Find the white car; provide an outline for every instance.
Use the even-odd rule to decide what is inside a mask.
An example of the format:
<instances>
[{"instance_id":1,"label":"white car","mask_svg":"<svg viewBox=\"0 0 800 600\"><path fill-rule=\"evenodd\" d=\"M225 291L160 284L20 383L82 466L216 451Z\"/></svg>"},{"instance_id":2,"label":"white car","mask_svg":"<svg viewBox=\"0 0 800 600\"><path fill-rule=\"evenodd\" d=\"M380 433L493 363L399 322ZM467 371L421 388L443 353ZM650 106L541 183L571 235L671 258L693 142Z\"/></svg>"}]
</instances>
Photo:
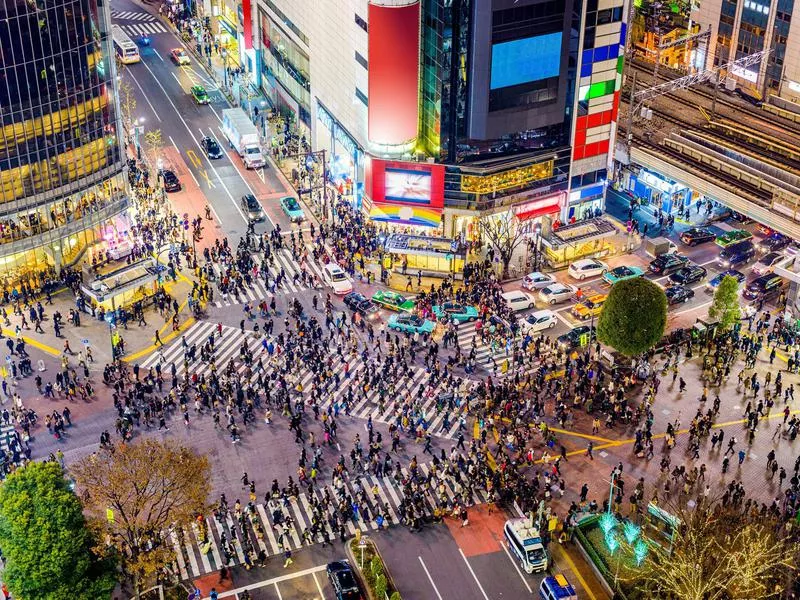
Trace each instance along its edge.
<instances>
[{"instance_id":1,"label":"white car","mask_svg":"<svg viewBox=\"0 0 800 600\"><path fill-rule=\"evenodd\" d=\"M539 297L542 302L551 305L571 299L577 291L576 287L568 284L564 284L556 282L540 290Z\"/></svg>"},{"instance_id":2,"label":"white car","mask_svg":"<svg viewBox=\"0 0 800 600\"><path fill-rule=\"evenodd\" d=\"M523 278L522 285L523 288L529 290L540 289L548 286L556 281L553 276L539 272L534 272L527 275Z\"/></svg>"},{"instance_id":3,"label":"white car","mask_svg":"<svg viewBox=\"0 0 800 600\"><path fill-rule=\"evenodd\" d=\"M776 264L786 257L784 255L778 252L769 252L760 258L752 267L751 272L756 275L760 276L772 273L774 271Z\"/></svg>"},{"instance_id":4,"label":"white car","mask_svg":"<svg viewBox=\"0 0 800 600\"><path fill-rule=\"evenodd\" d=\"M527 333L534 333L553 328L556 324L558 319L555 313L550 310L547 309L543 310L537 311L525 317L521 322L522 329Z\"/></svg>"},{"instance_id":5,"label":"white car","mask_svg":"<svg viewBox=\"0 0 800 600\"><path fill-rule=\"evenodd\" d=\"M331 288L336 295L344 295L353 291L352 283L343 270L338 265L331 263L327 263L323 269L323 275L325 283Z\"/></svg>"},{"instance_id":6,"label":"white car","mask_svg":"<svg viewBox=\"0 0 800 600\"><path fill-rule=\"evenodd\" d=\"M516 290L514 291L506 292L501 295L504 300L511 310L515 312L523 310L531 309L535 307L535 301L532 295L529 294L520 290Z\"/></svg>"},{"instance_id":7,"label":"white car","mask_svg":"<svg viewBox=\"0 0 800 600\"><path fill-rule=\"evenodd\" d=\"M594 259L582 259L572 263L569 267L568 271L570 276L579 280L583 280L587 278L605 274L609 269L608 265L601 261Z\"/></svg>"}]
</instances>

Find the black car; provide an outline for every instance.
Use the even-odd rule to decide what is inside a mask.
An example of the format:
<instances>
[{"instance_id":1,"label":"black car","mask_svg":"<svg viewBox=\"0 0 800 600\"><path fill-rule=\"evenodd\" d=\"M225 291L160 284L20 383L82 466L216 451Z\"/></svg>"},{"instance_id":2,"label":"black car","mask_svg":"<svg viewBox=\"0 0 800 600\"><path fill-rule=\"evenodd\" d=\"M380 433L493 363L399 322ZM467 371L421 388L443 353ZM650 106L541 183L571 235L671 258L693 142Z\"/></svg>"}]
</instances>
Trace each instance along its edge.
<instances>
[{"instance_id":1,"label":"black car","mask_svg":"<svg viewBox=\"0 0 800 600\"><path fill-rule=\"evenodd\" d=\"M670 275L670 281L675 284L686 285L698 282L704 278L707 274L707 269L699 265L691 264L683 267L676 272Z\"/></svg>"},{"instance_id":2,"label":"black car","mask_svg":"<svg viewBox=\"0 0 800 600\"><path fill-rule=\"evenodd\" d=\"M374 320L379 318L380 314L378 306L370 299L365 299L356 305L353 310L357 313L361 315L362 318L370 320Z\"/></svg>"},{"instance_id":3,"label":"black car","mask_svg":"<svg viewBox=\"0 0 800 600\"><path fill-rule=\"evenodd\" d=\"M756 254L756 250L751 240L747 240L724 248L719 255L718 262L724 269L731 269L744 264L748 262L754 258Z\"/></svg>"},{"instance_id":4,"label":"black car","mask_svg":"<svg viewBox=\"0 0 800 600\"><path fill-rule=\"evenodd\" d=\"M181 190L182 186L177 176L171 170L165 169L159 172L164 184L164 189L168 192L176 192Z\"/></svg>"},{"instance_id":5,"label":"black car","mask_svg":"<svg viewBox=\"0 0 800 600\"><path fill-rule=\"evenodd\" d=\"M784 280L780 276L773 274L768 274L757 278L748 284L743 293L744 298L751 300L770 300L778 296L784 288L785 284Z\"/></svg>"},{"instance_id":6,"label":"black car","mask_svg":"<svg viewBox=\"0 0 800 600\"><path fill-rule=\"evenodd\" d=\"M328 563L326 571L337 600L363 600L363 595L360 586L350 565L347 560L341 560Z\"/></svg>"},{"instance_id":7,"label":"black car","mask_svg":"<svg viewBox=\"0 0 800 600\"><path fill-rule=\"evenodd\" d=\"M681 234L680 238L683 243L689 246L693 246L711 241L716 239L716 235L707 228L691 228Z\"/></svg>"},{"instance_id":8,"label":"black car","mask_svg":"<svg viewBox=\"0 0 800 600\"><path fill-rule=\"evenodd\" d=\"M663 274L665 275L686 265L688 257L675 253L667 253L659 256L649 263L650 271L656 274Z\"/></svg>"},{"instance_id":9,"label":"black car","mask_svg":"<svg viewBox=\"0 0 800 600\"><path fill-rule=\"evenodd\" d=\"M596 336L591 327L587 325L583 325L573 328L568 332L558 337L557 341L560 346L572 349L581 345L581 338L587 334L591 334L590 342L593 342Z\"/></svg>"},{"instance_id":10,"label":"black car","mask_svg":"<svg viewBox=\"0 0 800 600\"><path fill-rule=\"evenodd\" d=\"M223 153L221 148L217 142L213 138L206 136L201 139L200 143L201 147L207 156L212 159L218 159L222 157Z\"/></svg>"},{"instance_id":11,"label":"black car","mask_svg":"<svg viewBox=\"0 0 800 600\"><path fill-rule=\"evenodd\" d=\"M247 194L241 197L240 203L243 211L249 221L256 222L260 222L265 220L265 214L260 204L253 194Z\"/></svg>"},{"instance_id":12,"label":"black car","mask_svg":"<svg viewBox=\"0 0 800 600\"><path fill-rule=\"evenodd\" d=\"M353 310L362 302L367 299L363 294L356 292L352 292L343 296L343 301L346 306L352 310Z\"/></svg>"},{"instance_id":13,"label":"black car","mask_svg":"<svg viewBox=\"0 0 800 600\"><path fill-rule=\"evenodd\" d=\"M758 250L762 252L776 252L782 250L790 245L792 241L791 238L780 233L775 232L770 235L757 244Z\"/></svg>"},{"instance_id":14,"label":"black car","mask_svg":"<svg viewBox=\"0 0 800 600\"><path fill-rule=\"evenodd\" d=\"M694 297L695 293L691 288L680 285L675 285L666 289L665 292L668 302L671 305L686 302L693 297Z\"/></svg>"}]
</instances>

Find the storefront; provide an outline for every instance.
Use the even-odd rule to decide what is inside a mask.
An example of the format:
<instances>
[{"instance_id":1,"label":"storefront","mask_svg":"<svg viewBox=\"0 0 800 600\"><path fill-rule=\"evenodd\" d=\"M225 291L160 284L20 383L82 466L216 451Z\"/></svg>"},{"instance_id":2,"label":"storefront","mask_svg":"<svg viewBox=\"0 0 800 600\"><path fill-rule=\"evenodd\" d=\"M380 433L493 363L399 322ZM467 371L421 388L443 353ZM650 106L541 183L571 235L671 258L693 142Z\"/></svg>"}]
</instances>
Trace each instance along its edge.
<instances>
[{"instance_id":1,"label":"storefront","mask_svg":"<svg viewBox=\"0 0 800 600\"><path fill-rule=\"evenodd\" d=\"M692 191L681 183L673 181L657 173L641 168L637 174L628 173L626 184L626 189L645 204L651 205L654 209L659 208L666 214L681 212L681 209L686 209L692 202Z\"/></svg>"},{"instance_id":2,"label":"storefront","mask_svg":"<svg viewBox=\"0 0 800 600\"><path fill-rule=\"evenodd\" d=\"M212 31L214 34L214 41L218 44L220 49L225 49L224 60L229 68L236 68L240 65L239 46L238 15L235 7L231 7L223 0L213 0L211 8L212 23L216 23L216 28L212 27Z\"/></svg>"},{"instance_id":3,"label":"storefront","mask_svg":"<svg viewBox=\"0 0 800 600\"><path fill-rule=\"evenodd\" d=\"M555 228L547 235L543 234L541 240L542 259L552 268L557 268L565 266L576 260L589 257L600 258L617 253L620 249L614 243L614 238L618 232L617 228L610 222L602 218L595 218Z\"/></svg>"},{"instance_id":4,"label":"storefront","mask_svg":"<svg viewBox=\"0 0 800 600\"><path fill-rule=\"evenodd\" d=\"M363 153L353 138L346 130L326 109L318 100L317 105L317 115L314 147L318 150L325 150L328 157L329 180L337 189L340 194L348 198L356 209L361 209L363 193L364 166Z\"/></svg>"},{"instance_id":5,"label":"storefront","mask_svg":"<svg viewBox=\"0 0 800 600\"><path fill-rule=\"evenodd\" d=\"M383 264L384 269L392 269L406 271L410 274L418 274L421 270L423 275L450 274L454 275L463 271L466 254L464 246L459 241L443 238L392 233L383 238L383 247L384 251Z\"/></svg>"}]
</instances>

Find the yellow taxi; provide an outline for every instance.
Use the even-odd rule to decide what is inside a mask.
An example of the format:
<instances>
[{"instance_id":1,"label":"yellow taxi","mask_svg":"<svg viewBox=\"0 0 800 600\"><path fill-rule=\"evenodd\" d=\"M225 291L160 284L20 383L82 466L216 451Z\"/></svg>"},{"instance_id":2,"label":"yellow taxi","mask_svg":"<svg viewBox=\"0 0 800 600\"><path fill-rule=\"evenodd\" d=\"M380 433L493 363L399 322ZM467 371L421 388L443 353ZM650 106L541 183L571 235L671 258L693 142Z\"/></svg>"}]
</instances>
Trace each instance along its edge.
<instances>
[{"instance_id":1,"label":"yellow taxi","mask_svg":"<svg viewBox=\"0 0 800 600\"><path fill-rule=\"evenodd\" d=\"M587 320L593 316L598 317L608 296L607 294L598 294L589 297L575 305L572 310L572 315L581 320Z\"/></svg>"}]
</instances>

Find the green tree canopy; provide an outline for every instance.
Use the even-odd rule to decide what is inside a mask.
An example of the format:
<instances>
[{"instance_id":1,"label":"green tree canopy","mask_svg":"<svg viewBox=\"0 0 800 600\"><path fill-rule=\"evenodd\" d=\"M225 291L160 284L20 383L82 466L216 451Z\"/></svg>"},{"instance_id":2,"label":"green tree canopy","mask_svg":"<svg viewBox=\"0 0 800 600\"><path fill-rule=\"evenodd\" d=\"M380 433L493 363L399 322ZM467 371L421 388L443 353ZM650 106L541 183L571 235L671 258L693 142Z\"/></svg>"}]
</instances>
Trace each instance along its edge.
<instances>
[{"instance_id":1,"label":"green tree canopy","mask_svg":"<svg viewBox=\"0 0 800 600\"><path fill-rule=\"evenodd\" d=\"M614 284L603 308L597 326L597 338L626 356L636 356L650 349L660 340L664 333L667 319L667 300L663 289L651 281L641 278L624 280Z\"/></svg>"},{"instance_id":2,"label":"green tree canopy","mask_svg":"<svg viewBox=\"0 0 800 600\"><path fill-rule=\"evenodd\" d=\"M741 308L738 295L739 283L735 277L728 275L723 278L715 291L712 303L709 307L708 315L711 320L717 321L722 329L729 329L738 322L741 316Z\"/></svg>"},{"instance_id":3,"label":"green tree canopy","mask_svg":"<svg viewBox=\"0 0 800 600\"><path fill-rule=\"evenodd\" d=\"M3 578L15 598L50 600L95 599L108 598L116 585L111 563L99 560L92 552L93 540L85 520L80 502L68 484L59 465L53 462L32 463L10 475L0 488L0 538L6 561Z\"/></svg>"}]
</instances>

